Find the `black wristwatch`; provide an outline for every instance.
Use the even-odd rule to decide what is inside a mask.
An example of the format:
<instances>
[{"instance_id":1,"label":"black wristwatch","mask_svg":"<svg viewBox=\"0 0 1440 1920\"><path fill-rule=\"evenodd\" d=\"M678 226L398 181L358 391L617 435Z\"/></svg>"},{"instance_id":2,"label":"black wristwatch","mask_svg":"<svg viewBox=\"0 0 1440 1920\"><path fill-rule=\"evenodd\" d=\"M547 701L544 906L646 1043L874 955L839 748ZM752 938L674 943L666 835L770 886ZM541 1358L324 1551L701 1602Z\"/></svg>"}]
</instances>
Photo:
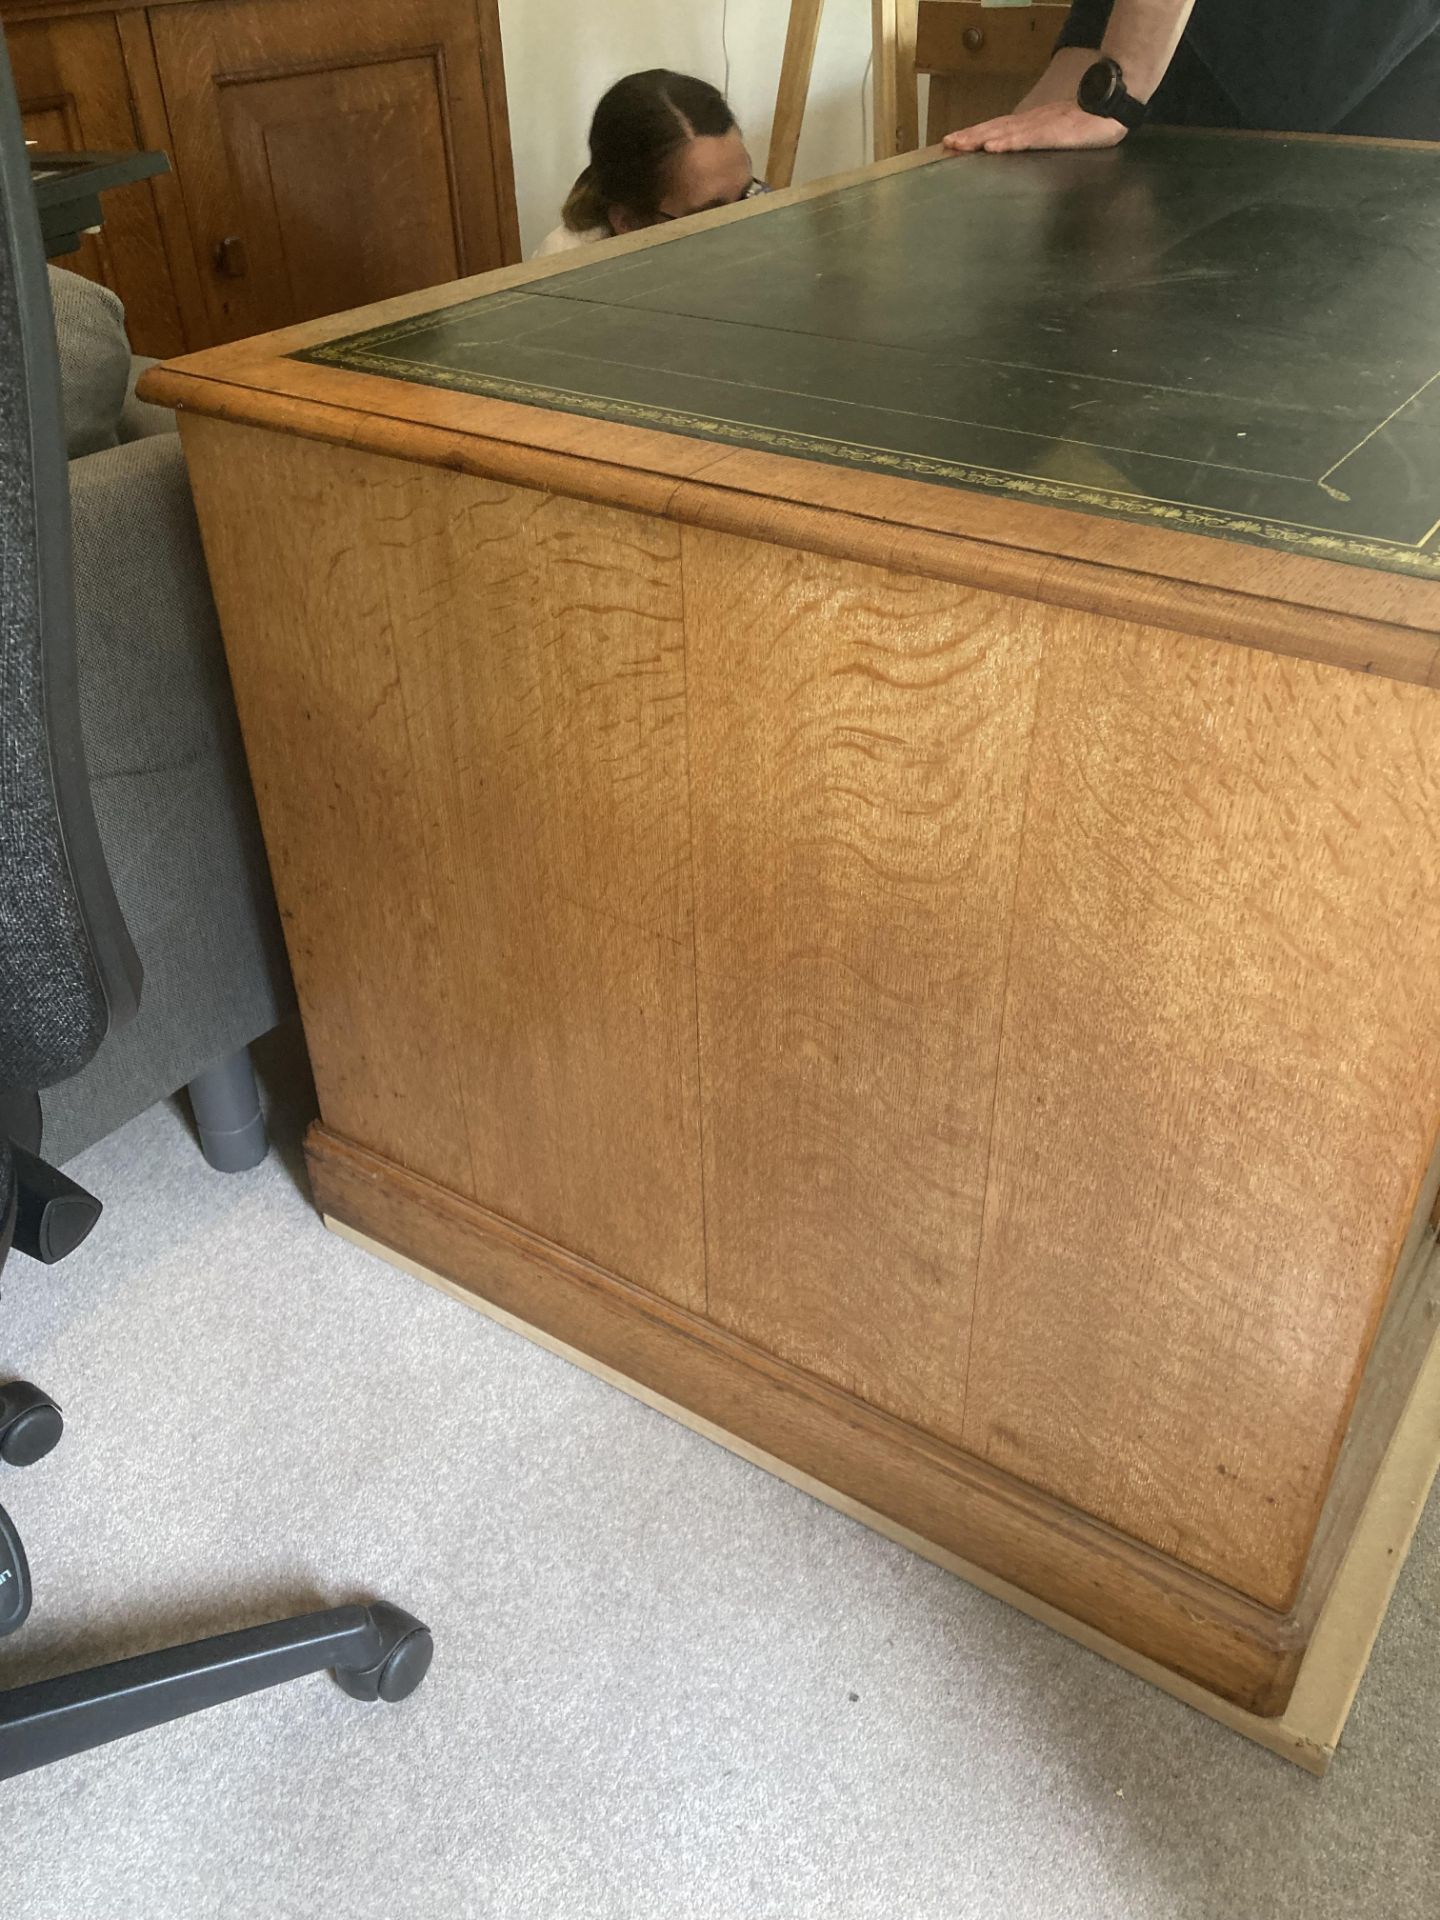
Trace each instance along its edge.
<instances>
[{"instance_id":1,"label":"black wristwatch","mask_svg":"<svg viewBox=\"0 0 1440 1920\"><path fill-rule=\"evenodd\" d=\"M1114 119L1130 132L1139 127L1147 117L1148 105L1130 94L1125 85L1123 73L1119 63L1109 56L1103 56L1086 70L1079 83L1077 101L1082 110L1091 115Z\"/></svg>"}]
</instances>

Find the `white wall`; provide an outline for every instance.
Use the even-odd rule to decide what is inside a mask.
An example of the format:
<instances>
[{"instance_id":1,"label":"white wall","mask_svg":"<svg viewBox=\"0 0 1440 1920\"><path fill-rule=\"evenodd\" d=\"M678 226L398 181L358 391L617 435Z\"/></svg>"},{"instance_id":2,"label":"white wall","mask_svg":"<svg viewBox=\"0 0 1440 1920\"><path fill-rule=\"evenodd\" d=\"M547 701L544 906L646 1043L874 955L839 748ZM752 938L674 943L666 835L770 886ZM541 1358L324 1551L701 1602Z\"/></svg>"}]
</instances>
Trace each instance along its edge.
<instances>
[{"instance_id":1,"label":"white wall","mask_svg":"<svg viewBox=\"0 0 1440 1920\"><path fill-rule=\"evenodd\" d=\"M630 71L661 65L725 84L721 29L724 0L499 0L522 236L527 254L557 222L563 200L586 159L586 136L595 105L608 85ZM862 115L862 84L870 54L871 9L866 0L828 0L796 174L797 183L860 165L870 158L868 89ZM787 0L729 0L730 99L750 145L757 170L764 169L788 10Z\"/></svg>"}]
</instances>

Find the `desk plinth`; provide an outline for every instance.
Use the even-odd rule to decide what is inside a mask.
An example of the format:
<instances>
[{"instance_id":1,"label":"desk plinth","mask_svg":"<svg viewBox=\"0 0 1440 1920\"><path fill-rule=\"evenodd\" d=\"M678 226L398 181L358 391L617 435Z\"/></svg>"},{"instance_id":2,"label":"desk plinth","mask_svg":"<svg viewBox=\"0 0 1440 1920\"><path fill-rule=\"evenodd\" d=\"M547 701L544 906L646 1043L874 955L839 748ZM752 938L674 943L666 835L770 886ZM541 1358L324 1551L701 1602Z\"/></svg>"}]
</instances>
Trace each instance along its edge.
<instances>
[{"instance_id":1,"label":"desk plinth","mask_svg":"<svg viewBox=\"0 0 1440 1920\"><path fill-rule=\"evenodd\" d=\"M1434 1302L1440 1096L1440 580L1425 569L1288 538L1213 537L1150 517L694 432L347 366L327 342L549 282L554 262L197 357L157 376L181 421L321 1101L310 1169L324 1211L810 1478L1230 1701L1278 1714L1426 1346ZM709 222L754 236L805 194ZM655 265L679 243L645 235L613 256Z\"/></svg>"}]
</instances>

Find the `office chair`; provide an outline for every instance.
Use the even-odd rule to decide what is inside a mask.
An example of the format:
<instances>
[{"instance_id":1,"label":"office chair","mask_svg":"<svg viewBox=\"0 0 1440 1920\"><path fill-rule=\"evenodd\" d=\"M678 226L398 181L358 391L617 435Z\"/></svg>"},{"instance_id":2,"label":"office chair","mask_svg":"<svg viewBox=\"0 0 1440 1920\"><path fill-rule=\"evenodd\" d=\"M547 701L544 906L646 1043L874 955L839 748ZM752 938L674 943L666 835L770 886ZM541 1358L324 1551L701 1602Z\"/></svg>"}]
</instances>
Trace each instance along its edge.
<instances>
[{"instance_id":1,"label":"office chair","mask_svg":"<svg viewBox=\"0 0 1440 1920\"><path fill-rule=\"evenodd\" d=\"M99 1219L101 1203L43 1160L38 1092L75 1074L93 1056L111 1026L131 1019L140 1004L141 971L110 882L91 804L83 752L76 676L66 459L58 368L43 248L9 60L0 42L0 1270L12 1251L46 1264L73 1252ZM9 1777L160 1723L328 1667L346 1690L362 1700L399 1701L421 1684L433 1652L429 1630L402 1609L378 1603L309 1613L0 1692L0 1778ZM0 1387L0 1463L29 1466L54 1449L64 1429L59 1409L47 1393L24 1381ZM32 1602L31 1578L19 1532L0 1506L0 1639L23 1626Z\"/></svg>"}]
</instances>

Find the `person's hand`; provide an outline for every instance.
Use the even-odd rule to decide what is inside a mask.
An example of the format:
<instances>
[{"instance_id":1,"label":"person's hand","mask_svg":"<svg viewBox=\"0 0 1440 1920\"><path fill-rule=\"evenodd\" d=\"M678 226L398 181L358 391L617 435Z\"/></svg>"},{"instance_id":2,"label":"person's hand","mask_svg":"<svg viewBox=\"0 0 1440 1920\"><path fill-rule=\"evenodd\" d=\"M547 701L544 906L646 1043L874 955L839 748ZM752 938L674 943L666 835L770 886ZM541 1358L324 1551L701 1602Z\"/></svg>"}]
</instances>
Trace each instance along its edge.
<instances>
[{"instance_id":1,"label":"person's hand","mask_svg":"<svg viewBox=\"0 0 1440 1920\"><path fill-rule=\"evenodd\" d=\"M949 134L942 144L954 155L982 151L994 153L1062 149L1101 148L1117 145L1125 136L1125 128L1117 121L1085 112L1072 100L1041 103Z\"/></svg>"}]
</instances>

